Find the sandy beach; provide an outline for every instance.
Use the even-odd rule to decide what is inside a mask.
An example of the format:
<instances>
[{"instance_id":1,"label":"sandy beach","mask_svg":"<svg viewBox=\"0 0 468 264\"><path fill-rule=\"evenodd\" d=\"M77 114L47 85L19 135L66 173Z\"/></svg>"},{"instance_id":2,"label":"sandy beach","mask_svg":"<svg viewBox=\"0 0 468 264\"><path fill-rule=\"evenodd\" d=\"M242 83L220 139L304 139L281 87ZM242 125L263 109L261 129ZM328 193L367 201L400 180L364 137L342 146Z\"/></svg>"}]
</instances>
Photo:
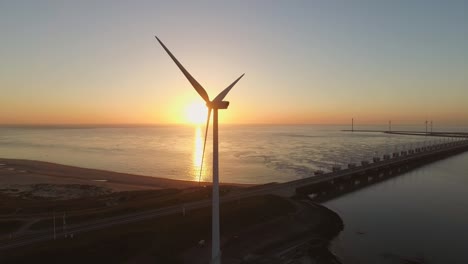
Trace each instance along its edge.
<instances>
[{"instance_id":1,"label":"sandy beach","mask_svg":"<svg viewBox=\"0 0 468 264\"><path fill-rule=\"evenodd\" d=\"M81 196L93 196L105 193L120 191L147 190L165 189L170 188L181 189L206 185L210 183L177 180L115 172L77 167L46 162L30 160L10 159L0 158L0 192L13 194L16 192L30 192L32 196L73 198Z\"/></svg>"}]
</instances>

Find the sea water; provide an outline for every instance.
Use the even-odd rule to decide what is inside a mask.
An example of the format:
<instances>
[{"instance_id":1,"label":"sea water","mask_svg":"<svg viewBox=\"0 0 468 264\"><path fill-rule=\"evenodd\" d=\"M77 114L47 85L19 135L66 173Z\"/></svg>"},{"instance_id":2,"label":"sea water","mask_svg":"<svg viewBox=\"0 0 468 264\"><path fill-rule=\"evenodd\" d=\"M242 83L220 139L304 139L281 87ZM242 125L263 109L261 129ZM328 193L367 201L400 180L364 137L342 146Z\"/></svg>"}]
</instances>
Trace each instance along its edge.
<instances>
[{"instance_id":1,"label":"sea water","mask_svg":"<svg viewBox=\"0 0 468 264\"><path fill-rule=\"evenodd\" d=\"M0 157L37 160L52 162L76 166L174 179L207 181L211 180L212 152L211 130L209 131L203 168L200 168L203 156L204 126L173 126L134 127L94 127L84 126L62 127L0 127ZM351 162L357 163L363 160L369 160L373 157L433 142L438 139L430 137L395 135L382 133L344 132L348 127L340 126L291 125L287 126L271 125L221 125L219 135L220 178L221 182L253 183L282 182L312 176L314 171L320 169L326 171L337 165L345 166Z\"/></svg>"}]
</instances>

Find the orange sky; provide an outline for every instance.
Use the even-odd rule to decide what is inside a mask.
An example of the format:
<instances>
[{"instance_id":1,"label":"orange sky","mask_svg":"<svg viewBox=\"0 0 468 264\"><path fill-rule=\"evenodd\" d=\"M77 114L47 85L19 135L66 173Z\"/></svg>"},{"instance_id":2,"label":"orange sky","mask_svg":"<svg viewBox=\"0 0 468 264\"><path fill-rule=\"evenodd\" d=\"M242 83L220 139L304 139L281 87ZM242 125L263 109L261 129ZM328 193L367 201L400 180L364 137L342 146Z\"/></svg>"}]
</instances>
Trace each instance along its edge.
<instances>
[{"instance_id":1,"label":"orange sky","mask_svg":"<svg viewBox=\"0 0 468 264\"><path fill-rule=\"evenodd\" d=\"M212 99L241 74L247 73L226 98L232 105L220 113L221 123L268 123L347 124L353 116L359 123L386 124L390 118L396 123L419 124L428 119L440 124L468 125L468 49L467 15L454 3L430 3L410 9L411 3L367 3L363 9L358 2L352 6L327 3L303 2L295 5L286 2L267 5L255 2L248 6L238 3L220 3L215 5L204 3L149 3L134 5L127 3L107 3L73 2L58 4L51 2L23 4L12 1L0 8L0 28L2 35L0 74L0 124L150 124L191 122L186 106L202 101L176 66L153 37L157 34L194 77L203 85Z\"/></svg>"}]
</instances>

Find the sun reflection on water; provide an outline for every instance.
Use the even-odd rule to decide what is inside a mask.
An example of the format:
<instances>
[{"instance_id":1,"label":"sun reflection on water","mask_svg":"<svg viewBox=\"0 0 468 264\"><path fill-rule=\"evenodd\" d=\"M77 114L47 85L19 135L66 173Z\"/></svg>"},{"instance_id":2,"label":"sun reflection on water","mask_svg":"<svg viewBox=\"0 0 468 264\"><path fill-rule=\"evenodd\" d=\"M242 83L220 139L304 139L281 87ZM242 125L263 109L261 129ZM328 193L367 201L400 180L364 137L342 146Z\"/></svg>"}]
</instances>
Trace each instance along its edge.
<instances>
[{"instance_id":1,"label":"sun reflection on water","mask_svg":"<svg viewBox=\"0 0 468 264\"><path fill-rule=\"evenodd\" d=\"M193 156L192 160L193 164L193 180L196 181L206 181L207 179L207 170L206 157L205 155L205 160L202 169L201 167L201 164L203 156L203 140L202 130L200 126L197 126L195 129L194 145L193 152ZM200 172L201 169L203 170L202 171L200 175Z\"/></svg>"}]
</instances>

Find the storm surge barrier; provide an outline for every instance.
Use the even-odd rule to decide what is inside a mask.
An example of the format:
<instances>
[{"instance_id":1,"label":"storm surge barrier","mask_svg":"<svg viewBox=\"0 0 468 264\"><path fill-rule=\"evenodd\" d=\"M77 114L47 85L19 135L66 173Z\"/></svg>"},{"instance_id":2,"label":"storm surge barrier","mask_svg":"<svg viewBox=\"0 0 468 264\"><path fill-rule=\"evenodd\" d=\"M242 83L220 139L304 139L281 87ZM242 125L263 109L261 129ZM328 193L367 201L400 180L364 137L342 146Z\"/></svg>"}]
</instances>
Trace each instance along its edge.
<instances>
[{"instance_id":1,"label":"storm surge barrier","mask_svg":"<svg viewBox=\"0 0 468 264\"><path fill-rule=\"evenodd\" d=\"M449 142L436 144L387 153L381 156L375 156L370 160L363 160L359 163L348 163L346 167L337 166L333 166L330 172L325 172L321 170L316 171L309 177L304 178L287 182L254 187L259 193L268 192L287 197L291 197L299 195L308 195L312 198L321 200L318 198L329 195L330 190L343 190L352 186L363 185L367 185L400 173L407 170L441 159L463 152L468 151L468 139L464 138Z\"/></svg>"}]
</instances>

